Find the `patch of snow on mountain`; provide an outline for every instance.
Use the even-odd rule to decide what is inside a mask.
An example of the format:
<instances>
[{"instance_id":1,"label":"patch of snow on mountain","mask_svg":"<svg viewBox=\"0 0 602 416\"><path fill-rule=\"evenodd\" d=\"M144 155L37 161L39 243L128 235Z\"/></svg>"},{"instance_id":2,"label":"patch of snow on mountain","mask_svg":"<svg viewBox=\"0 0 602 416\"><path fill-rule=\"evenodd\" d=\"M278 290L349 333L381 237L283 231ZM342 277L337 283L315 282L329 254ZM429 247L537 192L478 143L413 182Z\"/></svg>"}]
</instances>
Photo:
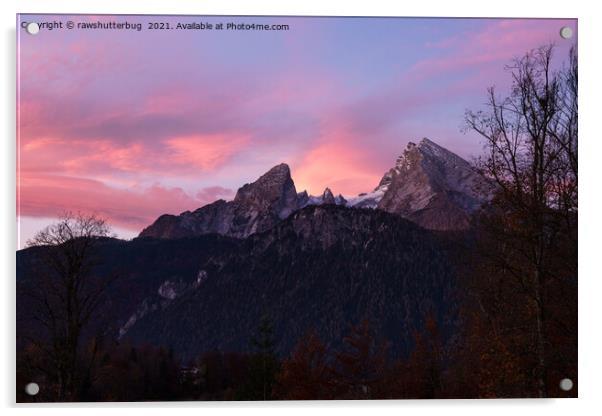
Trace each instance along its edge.
<instances>
[{"instance_id":1,"label":"patch of snow on mountain","mask_svg":"<svg viewBox=\"0 0 602 416\"><path fill-rule=\"evenodd\" d=\"M348 197L346 206L350 207L361 208L371 208L373 209L377 207L378 203L382 198L388 187L388 185L384 186L380 186L374 191L367 193L362 193L355 197Z\"/></svg>"}]
</instances>

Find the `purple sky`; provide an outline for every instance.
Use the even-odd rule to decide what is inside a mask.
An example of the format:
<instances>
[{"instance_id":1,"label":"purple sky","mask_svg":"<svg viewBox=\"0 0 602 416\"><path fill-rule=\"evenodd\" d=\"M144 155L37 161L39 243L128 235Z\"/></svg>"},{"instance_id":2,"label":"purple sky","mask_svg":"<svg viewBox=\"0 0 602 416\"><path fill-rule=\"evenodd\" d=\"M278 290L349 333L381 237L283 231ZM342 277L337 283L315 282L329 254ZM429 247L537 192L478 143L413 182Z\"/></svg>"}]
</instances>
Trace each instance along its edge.
<instances>
[{"instance_id":1,"label":"purple sky","mask_svg":"<svg viewBox=\"0 0 602 416\"><path fill-rule=\"evenodd\" d=\"M298 190L318 194L327 186L337 193L352 195L375 188L384 171L390 168L408 141L428 137L465 158L477 155L481 149L478 136L461 133L464 110L483 108L486 87L494 85L505 94L510 80L503 67L514 57L543 44L556 42L558 62L562 62L577 39L576 20L490 19L339 18L88 16L48 16L20 15L21 21L126 22L143 24L143 30L43 30L34 37L19 29L18 117L19 149L18 213L20 220L20 245L64 210L94 211L106 217L121 237L132 237L161 214L193 209L219 198L232 198L236 189L280 162L289 163ZM289 24L289 31L240 31L146 30L148 22L184 22ZM565 41L558 35L561 26L573 27L574 37Z\"/></svg>"}]
</instances>

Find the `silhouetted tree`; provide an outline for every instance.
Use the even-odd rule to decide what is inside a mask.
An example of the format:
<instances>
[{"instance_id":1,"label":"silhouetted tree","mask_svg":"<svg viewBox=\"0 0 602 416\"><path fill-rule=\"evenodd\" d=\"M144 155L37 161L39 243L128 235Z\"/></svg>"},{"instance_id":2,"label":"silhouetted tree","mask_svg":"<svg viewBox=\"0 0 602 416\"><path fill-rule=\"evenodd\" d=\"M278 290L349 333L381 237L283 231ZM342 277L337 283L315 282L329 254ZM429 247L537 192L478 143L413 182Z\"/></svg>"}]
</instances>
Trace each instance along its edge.
<instances>
[{"instance_id":1,"label":"silhouetted tree","mask_svg":"<svg viewBox=\"0 0 602 416\"><path fill-rule=\"evenodd\" d=\"M279 399L300 400L321 400L334 398L333 385L333 375L326 346L321 341L315 331L309 331L297 344L290 357L282 363L281 370L277 378L275 397Z\"/></svg>"},{"instance_id":2,"label":"silhouetted tree","mask_svg":"<svg viewBox=\"0 0 602 416\"><path fill-rule=\"evenodd\" d=\"M507 312L517 301L518 292L526 303L524 318L529 318L534 339L523 342L534 346L536 391L539 398L548 395L547 383L551 342L550 337L550 324L558 318L551 315L554 295L560 287L568 288L576 281L577 261L577 59L575 50L571 50L568 67L555 71L552 62L554 47L550 45L532 51L517 59L508 67L513 79L510 94L504 98L499 97L493 87L488 90L488 111L466 112L467 128L477 132L484 139L487 155L479 160L478 168L495 183L497 191L490 204L479 217L478 245L481 249L480 261L489 261L491 273L487 278L504 286L503 291L507 292L502 301L508 303ZM487 305L484 309L488 314L491 308Z\"/></svg>"},{"instance_id":3,"label":"silhouetted tree","mask_svg":"<svg viewBox=\"0 0 602 416\"><path fill-rule=\"evenodd\" d=\"M29 335L28 339L44 357L38 369L46 373L49 383L56 386L56 401L77 400L79 384L80 367L78 362L82 357L81 352L82 334L89 324L105 290L114 278L93 279L92 272L98 261L95 253L99 239L109 236L110 229L105 220L94 215L71 214L67 213L58 222L37 233L28 243L28 247L39 247L40 260L33 283L25 294L33 298L33 318L42 330L39 334Z\"/></svg>"}]
</instances>

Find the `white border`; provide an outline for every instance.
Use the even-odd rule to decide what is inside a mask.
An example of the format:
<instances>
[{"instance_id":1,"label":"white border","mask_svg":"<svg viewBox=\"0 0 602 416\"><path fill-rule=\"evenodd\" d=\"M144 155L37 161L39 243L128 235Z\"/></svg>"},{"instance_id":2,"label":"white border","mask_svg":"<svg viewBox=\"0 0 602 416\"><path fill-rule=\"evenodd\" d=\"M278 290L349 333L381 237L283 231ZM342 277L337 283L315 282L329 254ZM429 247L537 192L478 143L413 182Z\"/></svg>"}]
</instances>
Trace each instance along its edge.
<instances>
[{"instance_id":1,"label":"white border","mask_svg":"<svg viewBox=\"0 0 602 416\"><path fill-rule=\"evenodd\" d=\"M600 397L601 314L599 306L602 295L602 276L599 265L599 241L602 236L599 208L602 204L600 177L600 118L602 94L600 80L602 66L599 41L602 37L602 16L595 12L594 2L560 1L530 2L523 0L505 0L496 2L460 0L436 1L427 0L400 2L381 0L358 1L354 0L334 1L314 0L292 1L232 0L228 1L158 0L135 1L113 0L90 0L79 2L64 0L2 0L0 18L2 25L2 109L0 113L4 134L2 140L2 217L3 221L0 256L3 267L0 309L3 320L0 333L1 361L0 394L2 406L9 407L10 414L36 411L30 407L14 406L14 357L15 327L14 318L15 234L15 13L89 13L287 15L410 16L503 17L565 17L579 18L580 99L580 171L579 312L579 399L552 400L438 401L354 402L236 403L101 404L63 406L57 405L43 405L38 409L49 415L78 414L82 411L103 415L109 406L116 415L124 415L145 408L144 413L163 415L171 407L177 408L177 413L196 414L218 411L238 411L253 415L325 413L335 411L363 415L370 411L388 414L414 413L457 415L481 414L504 415L511 413L544 413L552 415L601 414Z\"/></svg>"}]
</instances>

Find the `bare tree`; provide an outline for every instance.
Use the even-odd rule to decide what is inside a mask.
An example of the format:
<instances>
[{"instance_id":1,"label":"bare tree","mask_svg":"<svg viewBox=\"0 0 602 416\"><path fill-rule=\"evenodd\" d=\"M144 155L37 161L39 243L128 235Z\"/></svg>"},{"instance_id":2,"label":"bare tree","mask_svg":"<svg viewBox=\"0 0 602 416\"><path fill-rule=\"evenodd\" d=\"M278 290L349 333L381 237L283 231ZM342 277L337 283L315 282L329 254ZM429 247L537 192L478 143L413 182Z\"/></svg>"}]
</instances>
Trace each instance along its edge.
<instances>
[{"instance_id":1,"label":"bare tree","mask_svg":"<svg viewBox=\"0 0 602 416\"><path fill-rule=\"evenodd\" d=\"M110 236L110 229L105 220L95 215L65 213L58 222L39 232L26 244L30 247L38 247L39 262L32 280L32 285L27 294L33 298L32 315L44 332L29 339L45 357L45 371L54 382L58 401L64 401L76 399L78 379L78 362L81 352L82 334L89 324L106 288L113 281L112 277L94 279L93 270L98 265L97 248L100 239Z\"/></svg>"},{"instance_id":2,"label":"bare tree","mask_svg":"<svg viewBox=\"0 0 602 416\"><path fill-rule=\"evenodd\" d=\"M495 240L494 250L487 255L497 263L500 271L516 280L520 289L531 299L534 315L537 393L541 398L547 395L546 376L546 349L549 345L546 333L547 308L546 287L556 280L566 278L568 272L576 275L577 251L577 55L575 50L571 50L567 67L553 70L554 45L548 45L531 51L508 66L513 81L510 93L506 98L500 98L493 87L488 89L488 110L479 112L467 111L465 119L468 130L476 131L484 140L487 153L478 163L481 170L495 182L499 191L490 206L497 213L482 224L490 242ZM563 267L557 267L559 261L564 262Z\"/></svg>"}]
</instances>

